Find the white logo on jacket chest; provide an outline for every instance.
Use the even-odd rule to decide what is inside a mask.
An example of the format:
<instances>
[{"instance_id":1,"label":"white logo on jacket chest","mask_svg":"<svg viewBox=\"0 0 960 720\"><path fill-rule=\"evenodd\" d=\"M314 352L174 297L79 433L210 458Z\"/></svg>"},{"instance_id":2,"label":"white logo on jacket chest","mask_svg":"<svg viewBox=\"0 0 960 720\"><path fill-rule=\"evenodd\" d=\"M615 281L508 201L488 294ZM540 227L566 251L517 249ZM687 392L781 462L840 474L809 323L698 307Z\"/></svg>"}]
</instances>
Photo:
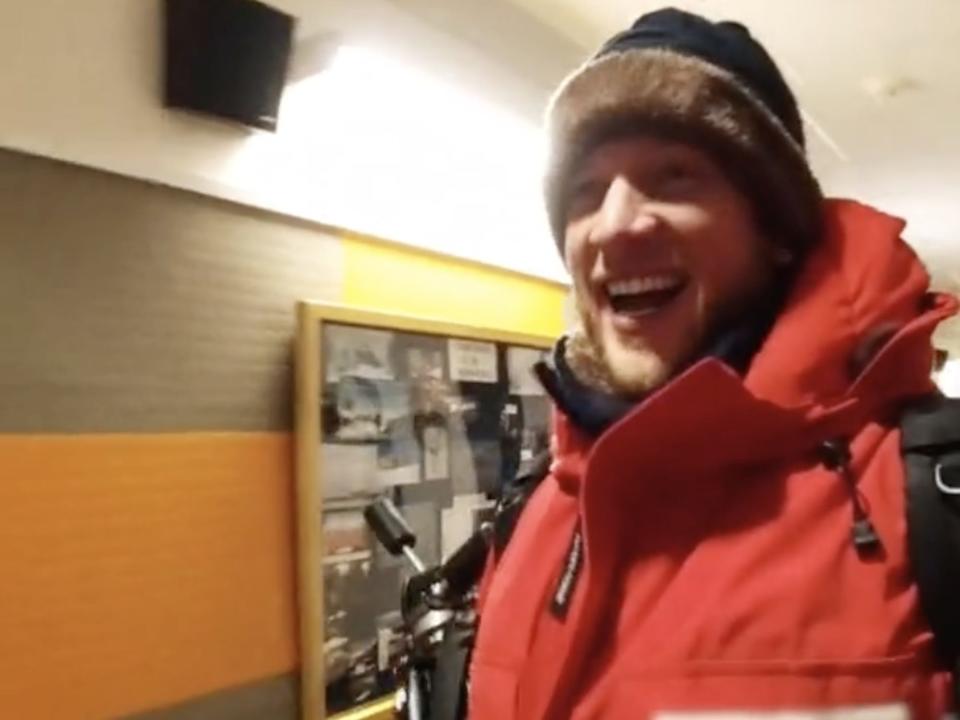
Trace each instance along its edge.
<instances>
[{"instance_id":1,"label":"white logo on jacket chest","mask_svg":"<svg viewBox=\"0 0 960 720\"><path fill-rule=\"evenodd\" d=\"M659 712L654 715L654 720L910 720L910 710L903 704L894 705L850 707L822 710L796 711L729 711Z\"/></svg>"}]
</instances>

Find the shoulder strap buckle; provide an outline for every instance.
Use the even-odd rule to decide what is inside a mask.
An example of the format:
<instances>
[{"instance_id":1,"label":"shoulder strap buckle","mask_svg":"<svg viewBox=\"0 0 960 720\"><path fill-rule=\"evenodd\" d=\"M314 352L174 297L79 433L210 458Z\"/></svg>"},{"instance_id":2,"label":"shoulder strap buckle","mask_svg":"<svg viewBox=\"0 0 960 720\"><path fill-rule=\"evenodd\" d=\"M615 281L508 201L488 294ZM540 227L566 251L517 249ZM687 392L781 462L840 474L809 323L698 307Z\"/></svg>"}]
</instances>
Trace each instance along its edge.
<instances>
[{"instance_id":1,"label":"shoulder strap buckle","mask_svg":"<svg viewBox=\"0 0 960 720\"><path fill-rule=\"evenodd\" d=\"M935 466L934 479L935 484L938 490L945 495L952 496L960 496L960 481L955 480L953 484L949 483L944 477L944 471L946 467L943 463L937 462ZM952 469L956 470L960 470L959 466L953 466Z\"/></svg>"}]
</instances>

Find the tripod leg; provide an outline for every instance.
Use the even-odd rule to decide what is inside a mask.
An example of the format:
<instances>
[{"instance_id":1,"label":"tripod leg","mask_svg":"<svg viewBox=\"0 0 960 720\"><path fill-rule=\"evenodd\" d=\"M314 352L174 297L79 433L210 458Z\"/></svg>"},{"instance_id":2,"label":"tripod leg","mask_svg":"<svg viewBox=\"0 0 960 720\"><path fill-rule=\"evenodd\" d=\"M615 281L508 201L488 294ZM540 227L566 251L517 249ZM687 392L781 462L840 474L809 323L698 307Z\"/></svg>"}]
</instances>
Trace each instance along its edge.
<instances>
[{"instance_id":1,"label":"tripod leg","mask_svg":"<svg viewBox=\"0 0 960 720\"><path fill-rule=\"evenodd\" d=\"M406 720L427 720L425 704L426 696L425 689L423 685L424 679L422 672L416 668L410 668L407 686L407 703Z\"/></svg>"}]
</instances>

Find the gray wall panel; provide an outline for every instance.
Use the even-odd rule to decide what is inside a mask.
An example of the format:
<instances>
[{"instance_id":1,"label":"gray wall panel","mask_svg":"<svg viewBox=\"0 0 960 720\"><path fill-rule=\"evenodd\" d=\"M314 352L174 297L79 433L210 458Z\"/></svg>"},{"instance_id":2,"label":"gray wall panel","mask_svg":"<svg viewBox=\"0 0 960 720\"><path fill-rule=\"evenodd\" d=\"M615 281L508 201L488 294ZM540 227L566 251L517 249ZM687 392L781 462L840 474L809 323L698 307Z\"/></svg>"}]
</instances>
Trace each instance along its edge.
<instances>
[{"instance_id":1,"label":"gray wall panel","mask_svg":"<svg viewBox=\"0 0 960 720\"><path fill-rule=\"evenodd\" d=\"M0 432L137 432L191 430L283 430L291 427L291 347L295 326L294 302L300 298L337 300L342 296L343 256L341 240L308 223L156 185L0 149Z\"/></svg>"}]
</instances>

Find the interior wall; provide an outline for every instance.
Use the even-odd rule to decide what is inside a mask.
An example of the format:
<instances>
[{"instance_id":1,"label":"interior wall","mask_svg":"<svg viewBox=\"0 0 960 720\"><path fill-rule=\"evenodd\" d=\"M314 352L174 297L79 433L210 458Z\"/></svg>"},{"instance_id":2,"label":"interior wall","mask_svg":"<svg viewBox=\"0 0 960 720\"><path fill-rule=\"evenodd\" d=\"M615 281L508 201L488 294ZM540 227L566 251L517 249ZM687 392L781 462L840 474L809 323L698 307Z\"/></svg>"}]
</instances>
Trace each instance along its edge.
<instances>
[{"instance_id":1,"label":"interior wall","mask_svg":"<svg viewBox=\"0 0 960 720\"><path fill-rule=\"evenodd\" d=\"M435 232L412 220L406 206L420 207L423 197L448 196L474 198L475 187L451 188L448 178L419 177L411 183L417 167L379 168L386 190L381 196L362 185L346 187L344 167L322 157L311 165L311 182L322 189L303 201L295 190L302 184L301 171L283 142L269 141L276 136L193 114L165 109L162 105L162 0L33 1L0 3L0 146L141 178L299 217L520 271L564 280L562 268L554 261L545 224L541 238L515 237L526 233L504 219L499 236L540 244L544 253L522 254L510 251L509 243L470 242L470 227L461 227L459 233ZM414 6L389 0L270 0L270 4L298 18L297 47L301 49L315 39L334 34L345 43L369 46L496 105L538 123L543 102L557 77L579 60L582 51L501 0L475 2L477 18L442 11L445 0L419 0ZM366 193L378 212L356 213L344 199ZM346 156L362 148L369 138L344 136L340 146ZM497 23L509 29L494 36L477 32ZM250 164L270 168L249 173ZM474 37L459 37L466 27ZM495 215L495 204L484 211Z\"/></svg>"},{"instance_id":2,"label":"interior wall","mask_svg":"<svg viewBox=\"0 0 960 720\"><path fill-rule=\"evenodd\" d=\"M291 366L295 300L311 298L548 336L560 333L565 289L557 284L332 231L281 216L178 190L15 152L0 151L0 474L0 584L0 705L11 718L143 717L209 720L296 716L296 619L294 576Z\"/></svg>"}]
</instances>

